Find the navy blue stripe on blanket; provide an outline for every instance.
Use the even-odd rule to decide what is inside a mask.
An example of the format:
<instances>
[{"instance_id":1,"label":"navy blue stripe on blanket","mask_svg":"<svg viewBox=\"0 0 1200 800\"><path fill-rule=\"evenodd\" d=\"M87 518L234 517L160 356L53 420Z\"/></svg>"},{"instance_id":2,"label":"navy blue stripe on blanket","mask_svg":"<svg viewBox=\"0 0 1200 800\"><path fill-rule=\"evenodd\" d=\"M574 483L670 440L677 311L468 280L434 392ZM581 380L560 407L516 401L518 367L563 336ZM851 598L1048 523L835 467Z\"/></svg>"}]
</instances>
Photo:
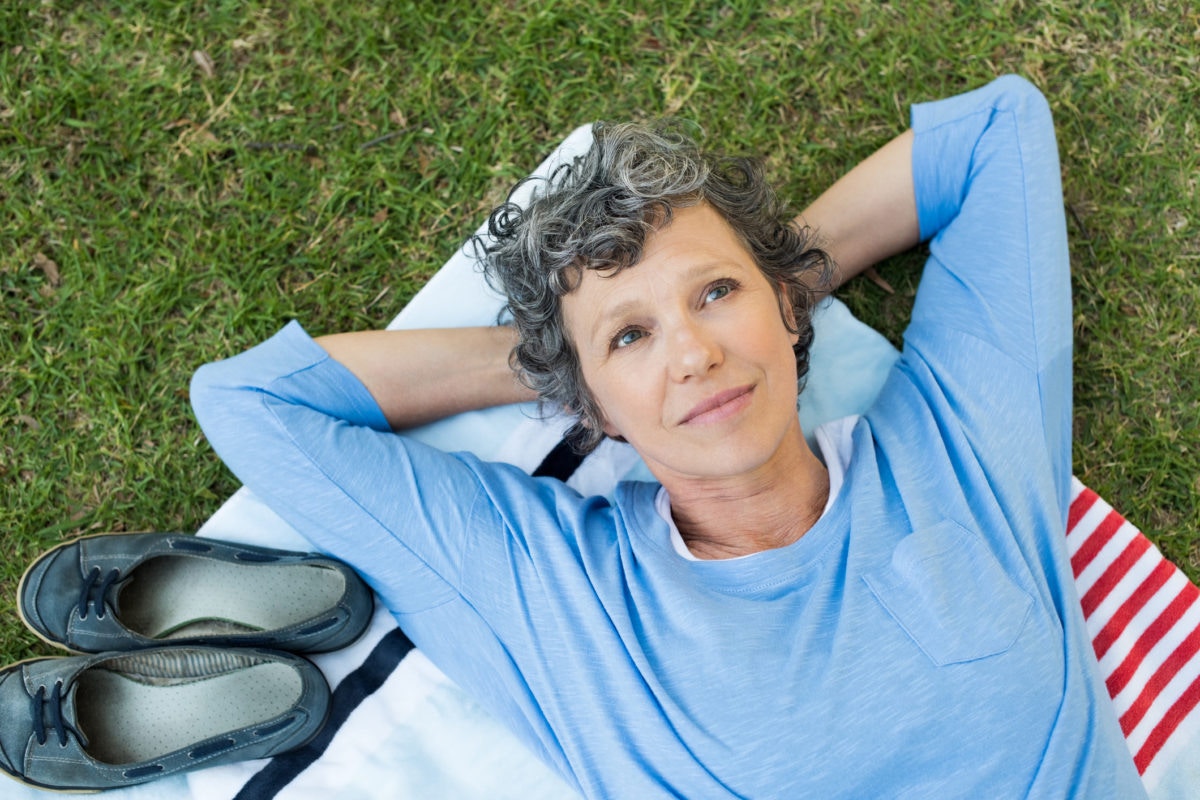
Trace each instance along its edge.
<instances>
[{"instance_id":1,"label":"navy blue stripe on blanket","mask_svg":"<svg viewBox=\"0 0 1200 800\"><path fill-rule=\"evenodd\" d=\"M344 678L333 693L329 718L320 733L307 744L300 748L274 758L241 788L234 800L269 800L274 797L301 773L321 757L337 732L356 708L371 695L380 688L407 654L414 649L414 645L401 630L395 629L383 637L360 666Z\"/></svg>"},{"instance_id":2,"label":"navy blue stripe on blanket","mask_svg":"<svg viewBox=\"0 0 1200 800\"><path fill-rule=\"evenodd\" d=\"M581 464L585 457L577 453L565 440L561 440L542 461L532 474L535 477L552 477L565 482L571 477Z\"/></svg>"}]
</instances>

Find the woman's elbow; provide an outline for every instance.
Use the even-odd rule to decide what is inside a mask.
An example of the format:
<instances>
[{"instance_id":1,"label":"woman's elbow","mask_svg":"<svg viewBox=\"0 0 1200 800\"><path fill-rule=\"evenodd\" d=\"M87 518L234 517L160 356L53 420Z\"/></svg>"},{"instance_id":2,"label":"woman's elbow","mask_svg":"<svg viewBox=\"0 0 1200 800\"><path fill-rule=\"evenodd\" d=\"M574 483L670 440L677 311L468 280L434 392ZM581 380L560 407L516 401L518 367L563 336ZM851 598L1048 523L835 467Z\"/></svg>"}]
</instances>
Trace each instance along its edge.
<instances>
[{"instance_id":1,"label":"woman's elbow","mask_svg":"<svg viewBox=\"0 0 1200 800\"><path fill-rule=\"evenodd\" d=\"M245 404L240 401L245 392L244 388L235 385L222 367L223 361L201 365L194 373L189 384L189 398L194 415L201 429L214 447L228 435L236 435L239 419L245 422L245 414L238 410Z\"/></svg>"}]
</instances>

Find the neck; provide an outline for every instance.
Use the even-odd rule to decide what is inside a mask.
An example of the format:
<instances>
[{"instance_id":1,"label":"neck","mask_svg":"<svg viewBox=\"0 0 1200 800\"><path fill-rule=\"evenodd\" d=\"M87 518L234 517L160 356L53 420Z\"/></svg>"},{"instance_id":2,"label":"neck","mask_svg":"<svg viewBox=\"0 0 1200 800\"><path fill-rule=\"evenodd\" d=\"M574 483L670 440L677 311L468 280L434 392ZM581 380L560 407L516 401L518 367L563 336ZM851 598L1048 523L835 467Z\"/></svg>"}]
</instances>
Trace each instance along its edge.
<instances>
[{"instance_id":1,"label":"neck","mask_svg":"<svg viewBox=\"0 0 1200 800\"><path fill-rule=\"evenodd\" d=\"M730 558L789 545L801 538L821 516L829 494L829 472L808 446L801 433L793 446L783 449L766 465L748 474L716 478L683 478L676 476L663 481L671 499L671 513L685 543L693 554L702 559Z\"/></svg>"}]
</instances>

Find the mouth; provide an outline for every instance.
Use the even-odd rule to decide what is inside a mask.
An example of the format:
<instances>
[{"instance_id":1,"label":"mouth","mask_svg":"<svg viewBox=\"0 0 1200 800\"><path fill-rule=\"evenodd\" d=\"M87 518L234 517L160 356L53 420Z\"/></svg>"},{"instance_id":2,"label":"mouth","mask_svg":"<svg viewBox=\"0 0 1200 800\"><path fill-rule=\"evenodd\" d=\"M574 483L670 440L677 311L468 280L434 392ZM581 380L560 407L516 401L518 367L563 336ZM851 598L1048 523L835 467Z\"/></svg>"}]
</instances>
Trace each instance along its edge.
<instances>
[{"instance_id":1,"label":"mouth","mask_svg":"<svg viewBox=\"0 0 1200 800\"><path fill-rule=\"evenodd\" d=\"M720 392L710 397L693 407L678 424L703 424L721 421L739 412L750 402L751 396L755 388L753 384L749 384Z\"/></svg>"}]
</instances>

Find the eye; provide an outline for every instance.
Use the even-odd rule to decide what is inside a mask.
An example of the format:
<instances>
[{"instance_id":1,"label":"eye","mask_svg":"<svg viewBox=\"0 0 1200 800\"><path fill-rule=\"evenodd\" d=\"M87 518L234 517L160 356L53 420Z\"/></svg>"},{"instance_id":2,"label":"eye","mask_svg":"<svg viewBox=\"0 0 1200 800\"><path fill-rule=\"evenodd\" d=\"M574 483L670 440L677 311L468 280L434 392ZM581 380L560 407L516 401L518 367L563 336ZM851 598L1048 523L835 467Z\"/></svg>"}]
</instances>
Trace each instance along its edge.
<instances>
[{"instance_id":1,"label":"eye","mask_svg":"<svg viewBox=\"0 0 1200 800\"><path fill-rule=\"evenodd\" d=\"M644 330L636 327L626 327L617 332L610 341L610 349L618 349L630 346L640 340L646 335Z\"/></svg>"},{"instance_id":2,"label":"eye","mask_svg":"<svg viewBox=\"0 0 1200 800\"><path fill-rule=\"evenodd\" d=\"M709 287L704 296L704 302L708 303L724 298L734 291L739 284L733 280L724 280Z\"/></svg>"}]
</instances>

